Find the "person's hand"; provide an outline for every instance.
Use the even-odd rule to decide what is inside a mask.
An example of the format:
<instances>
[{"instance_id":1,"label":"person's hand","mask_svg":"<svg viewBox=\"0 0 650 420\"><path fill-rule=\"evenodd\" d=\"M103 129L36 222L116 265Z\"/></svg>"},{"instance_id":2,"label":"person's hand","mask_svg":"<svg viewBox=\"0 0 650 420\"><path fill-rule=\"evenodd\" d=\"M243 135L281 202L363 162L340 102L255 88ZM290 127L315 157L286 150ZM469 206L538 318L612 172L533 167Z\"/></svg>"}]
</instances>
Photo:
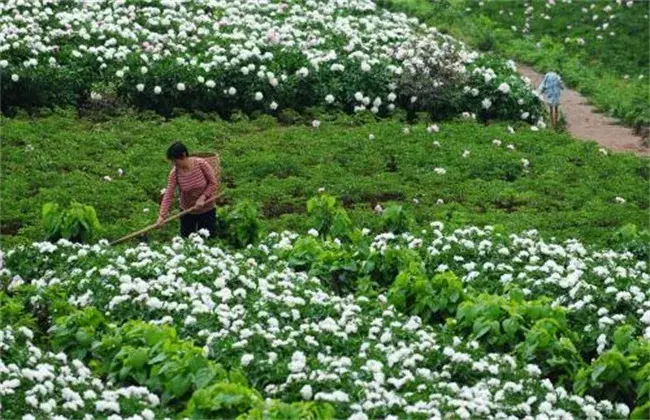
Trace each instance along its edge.
<instances>
[{"instance_id":1,"label":"person's hand","mask_svg":"<svg viewBox=\"0 0 650 420\"><path fill-rule=\"evenodd\" d=\"M206 200L204 195L201 195L197 200L195 204L195 207L202 207L205 203Z\"/></svg>"},{"instance_id":2,"label":"person's hand","mask_svg":"<svg viewBox=\"0 0 650 420\"><path fill-rule=\"evenodd\" d=\"M155 224L155 229L160 229L163 224L164 220L162 217L158 217L158 218Z\"/></svg>"}]
</instances>

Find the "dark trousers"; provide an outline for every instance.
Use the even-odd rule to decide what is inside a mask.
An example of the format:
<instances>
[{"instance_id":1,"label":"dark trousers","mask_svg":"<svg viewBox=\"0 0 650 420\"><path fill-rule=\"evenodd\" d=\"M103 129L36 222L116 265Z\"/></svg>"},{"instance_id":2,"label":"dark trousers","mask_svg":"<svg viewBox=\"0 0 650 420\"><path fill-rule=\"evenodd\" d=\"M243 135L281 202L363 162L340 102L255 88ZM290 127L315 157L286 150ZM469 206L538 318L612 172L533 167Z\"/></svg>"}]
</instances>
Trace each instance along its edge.
<instances>
[{"instance_id":1,"label":"dark trousers","mask_svg":"<svg viewBox=\"0 0 650 420\"><path fill-rule=\"evenodd\" d=\"M213 238L216 236L216 207L206 212L199 214L188 214L180 217L180 236L186 238L191 234L197 232L201 229L207 229L210 233L210 237Z\"/></svg>"}]
</instances>

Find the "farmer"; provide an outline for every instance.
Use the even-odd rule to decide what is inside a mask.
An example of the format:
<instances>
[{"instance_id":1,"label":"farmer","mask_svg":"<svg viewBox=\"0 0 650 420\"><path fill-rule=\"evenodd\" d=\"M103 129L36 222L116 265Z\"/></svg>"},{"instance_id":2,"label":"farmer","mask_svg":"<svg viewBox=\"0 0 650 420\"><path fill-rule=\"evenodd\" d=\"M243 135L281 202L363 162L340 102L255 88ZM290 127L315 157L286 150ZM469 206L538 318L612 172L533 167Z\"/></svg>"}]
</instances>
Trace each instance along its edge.
<instances>
[{"instance_id":1,"label":"farmer","mask_svg":"<svg viewBox=\"0 0 650 420\"><path fill-rule=\"evenodd\" d=\"M549 106L551 117L551 123L552 127L555 127L558 121L558 108L560 100L561 92L564 87L563 83L559 75L554 72L547 72L538 89L539 94L545 93L546 99Z\"/></svg>"},{"instance_id":2,"label":"farmer","mask_svg":"<svg viewBox=\"0 0 650 420\"><path fill-rule=\"evenodd\" d=\"M216 217L215 200L211 200L216 193L218 185L213 168L203 159L196 157L190 157L187 147L183 143L176 141L167 149L167 158L173 166L168 177L167 185L162 202L158 219L155 225L159 228L167 217L171 206L176 187L180 189L180 210L186 210L196 206L194 210L180 218L180 237L187 237L192 233L197 232L201 229L207 229L213 238L216 232Z\"/></svg>"}]
</instances>

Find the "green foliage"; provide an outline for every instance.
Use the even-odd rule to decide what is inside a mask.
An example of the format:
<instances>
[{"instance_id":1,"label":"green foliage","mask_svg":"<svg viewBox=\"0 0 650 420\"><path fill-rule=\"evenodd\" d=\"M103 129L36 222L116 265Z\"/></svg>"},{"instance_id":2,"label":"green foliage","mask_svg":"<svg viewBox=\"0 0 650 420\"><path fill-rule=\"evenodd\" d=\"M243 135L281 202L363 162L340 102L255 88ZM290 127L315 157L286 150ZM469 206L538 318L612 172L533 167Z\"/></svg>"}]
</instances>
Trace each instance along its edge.
<instances>
[{"instance_id":1,"label":"green foliage","mask_svg":"<svg viewBox=\"0 0 650 420\"><path fill-rule=\"evenodd\" d=\"M600 398L608 398L622 400L628 404L637 407L636 413L632 417L639 415L647 409L647 405L650 400L650 342L642 338L635 338L635 329L629 325L622 325L615 330L612 338L614 345L612 349L602 354L590 365L580 370L575 377L574 390L581 394L587 393Z\"/></svg>"},{"instance_id":2,"label":"green foliage","mask_svg":"<svg viewBox=\"0 0 650 420\"><path fill-rule=\"evenodd\" d=\"M526 339L526 332L538 321L549 317L550 323L560 328L566 325L565 313L562 309L552 307L547 299L525 301L519 291L513 290L508 297L485 294L481 294L460 304L457 311L458 326L464 331L471 332L471 336L499 350L513 349L515 345ZM535 332L530 336L529 345L524 347L524 354L527 356L535 351L541 340L546 344L547 337L543 335L548 332L546 322L540 324ZM528 354L525 349L529 349Z\"/></svg>"},{"instance_id":3,"label":"green foliage","mask_svg":"<svg viewBox=\"0 0 650 420\"><path fill-rule=\"evenodd\" d=\"M403 206L397 205L390 205L384 209L382 216L383 230L397 234L407 232L411 230L414 224L412 217L404 208Z\"/></svg>"},{"instance_id":4,"label":"green foliage","mask_svg":"<svg viewBox=\"0 0 650 420\"><path fill-rule=\"evenodd\" d=\"M244 415L240 416L237 420L323 420L335 418L335 410L333 406L327 403L317 402L298 402L289 404L279 401L272 401L270 402L265 402L264 407L260 406L253 409Z\"/></svg>"},{"instance_id":5,"label":"green foliage","mask_svg":"<svg viewBox=\"0 0 650 420\"><path fill-rule=\"evenodd\" d=\"M574 391L581 395L587 393L612 400L623 400L629 403L631 398L634 394L634 384L630 361L619 350L609 350L596 359L590 366L582 369L577 373L574 384Z\"/></svg>"},{"instance_id":6,"label":"green foliage","mask_svg":"<svg viewBox=\"0 0 650 420\"><path fill-rule=\"evenodd\" d=\"M108 323L104 315L95 308L88 308L73 313L67 316L58 318L51 332L52 338L52 346L57 351L69 352L74 358L83 359L90 356L94 345L101 335L108 331Z\"/></svg>"},{"instance_id":7,"label":"green foliage","mask_svg":"<svg viewBox=\"0 0 650 420\"><path fill-rule=\"evenodd\" d=\"M3 325L10 325L16 327L24 326L30 328L34 328L36 325L36 321L34 317L28 309L25 301L19 297L9 296L5 291L0 291L0 320L2 320Z\"/></svg>"},{"instance_id":8,"label":"green foliage","mask_svg":"<svg viewBox=\"0 0 650 420\"><path fill-rule=\"evenodd\" d=\"M578 370L584 363L572 340L577 339L571 330L555 319L545 318L535 322L530 330L526 332L524 341L517 346L516 351L523 360L537 363L542 367L545 374L554 377L559 377L560 381L564 383L570 382ZM513 333L518 326L512 317L502 322L505 331Z\"/></svg>"},{"instance_id":9,"label":"green foliage","mask_svg":"<svg viewBox=\"0 0 650 420\"><path fill-rule=\"evenodd\" d=\"M345 238L349 234L352 227L352 223L347 213L337 202L336 198L326 194L313 197L307 202L307 212L311 219L312 225L319 233L321 237Z\"/></svg>"},{"instance_id":10,"label":"green foliage","mask_svg":"<svg viewBox=\"0 0 650 420\"><path fill-rule=\"evenodd\" d=\"M234 418L247 412L262 404L262 397L258 392L244 385L233 383L216 383L205 388L197 390L192 396L187 405L187 409L180 415L192 419L221 418Z\"/></svg>"},{"instance_id":11,"label":"green foliage","mask_svg":"<svg viewBox=\"0 0 650 420\"><path fill-rule=\"evenodd\" d=\"M67 210L61 210L58 204L54 203L47 203L43 206L42 213L42 218L43 224L46 234L46 240L55 241L62 238L70 240L74 242L87 242L97 234L101 228L95 210L92 206L84 205L73 201Z\"/></svg>"},{"instance_id":12,"label":"green foliage","mask_svg":"<svg viewBox=\"0 0 650 420\"><path fill-rule=\"evenodd\" d=\"M627 251L632 252L635 256L641 260L650 260L650 229L639 230L635 224L626 224L611 235L608 241L608 245L619 251Z\"/></svg>"},{"instance_id":13,"label":"green foliage","mask_svg":"<svg viewBox=\"0 0 650 420\"><path fill-rule=\"evenodd\" d=\"M388 294L389 302L402 312L419 316L427 322L442 321L445 317L454 316L457 307L464 299L463 285L452 272L441 273L429 279L420 263L411 263L408 268L399 274L390 288Z\"/></svg>"},{"instance_id":14,"label":"green foliage","mask_svg":"<svg viewBox=\"0 0 650 420\"><path fill-rule=\"evenodd\" d=\"M374 252L369 255L368 259L364 264L364 273L368 274L372 280L382 287L388 287L395 281L398 274L409 269L414 264L421 264L421 257L415 251L404 248L400 249L390 248L382 252Z\"/></svg>"},{"instance_id":15,"label":"green foliage","mask_svg":"<svg viewBox=\"0 0 650 420\"><path fill-rule=\"evenodd\" d=\"M574 237L599 246L614 230L628 223L646 226L648 202L648 164L637 157L616 154L603 157L593 143L581 142L544 130L535 133L524 127L511 136L506 125L445 122L434 136L426 131L426 125L412 125L410 135L402 134L403 122L392 120L351 128L343 119L323 124L316 132L309 127L282 127L260 119L235 124L218 121L197 121L184 117L165 122L145 116L119 117L98 125L59 110L53 116L38 119L16 118L4 121L0 205L1 244L6 245L43 240L40 211L44 203L78 201L95 207L107 239L115 239L154 223L157 212L156 202L169 170L161 145L182 137L192 152L219 137L216 147L223 159L223 198L233 206L246 199L259 204L264 216L259 222L261 230L290 230L303 232L316 225L307 217L305 204L323 184L332 196L341 197L351 222L379 231L383 221L372 212L376 204L396 203L419 221L444 220L448 226L502 224L507 232L519 232L535 226L541 233L561 240ZM283 179L272 173L259 173L256 168L276 165L280 161L290 161L295 174ZM167 240L179 233L176 221L148 234L151 240ZM384 163L387 152L395 156L398 172L388 172ZM532 169L524 175L520 159L529 158ZM222 234L227 230L223 209L219 220ZM448 169L443 177L432 171L436 166ZM504 141L502 148L491 145L494 137ZM432 139L444 145L432 153ZM612 199L617 196L625 197L626 204L618 204ZM463 149L471 150L471 157L462 159ZM104 174L113 176L111 183L102 180ZM517 150L507 151L506 142L513 144ZM376 139L368 141L368 133L374 133ZM436 205L437 198L444 199L444 205ZM125 175L114 176L120 167ZM415 196L421 201L415 206L412 201ZM507 187L516 193L503 194Z\"/></svg>"},{"instance_id":16,"label":"green foliage","mask_svg":"<svg viewBox=\"0 0 650 420\"><path fill-rule=\"evenodd\" d=\"M259 212L258 207L249 201L243 201L238 203L232 208L227 206L219 208L218 213L217 234L233 246L237 248L244 248L250 244L254 244L259 240L260 230Z\"/></svg>"},{"instance_id":17,"label":"green foliage","mask_svg":"<svg viewBox=\"0 0 650 420\"><path fill-rule=\"evenodd\" d=\"M93 345L93 355L98 361L97 365L108 377L117 381L133 381L148 388L154 392L161 394L163 401L183 401L189 398L195 391L227 378L226 372L218 365L208 360L203 354L203 350L184 340L178 339L174 329L166 326L156 326L140 321L131 321L104 337Z\"/></svg>"}]
</instances>

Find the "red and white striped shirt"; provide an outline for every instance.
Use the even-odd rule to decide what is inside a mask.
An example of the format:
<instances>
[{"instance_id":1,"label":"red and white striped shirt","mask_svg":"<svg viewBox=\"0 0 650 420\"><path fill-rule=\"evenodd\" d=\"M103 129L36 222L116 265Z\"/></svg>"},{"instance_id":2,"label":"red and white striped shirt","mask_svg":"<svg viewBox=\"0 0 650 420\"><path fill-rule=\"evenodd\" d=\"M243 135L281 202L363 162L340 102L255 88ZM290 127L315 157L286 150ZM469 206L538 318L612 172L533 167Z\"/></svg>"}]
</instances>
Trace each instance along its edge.
<instances>
[{"instance_id":1,"label":"red and white striped shirt","mask_svg":"<svg viewBox=\"0 0 650 420\"><path fill-rule=\"evenodd\" d=\"M206 199L205 205L191 212L193 214L201 214L215 207L215 200L208 202L206 201L216 192L218 185L213 168L203 159L196 157L190 157L192 166L188 171L178 171L178 176L176 166L170 172L159 215L161 218L166 219L169 212L177 184L180 191L180 206L181 210L190 209L201 195L205 195Z\"/></svg>"}]
</instances>

